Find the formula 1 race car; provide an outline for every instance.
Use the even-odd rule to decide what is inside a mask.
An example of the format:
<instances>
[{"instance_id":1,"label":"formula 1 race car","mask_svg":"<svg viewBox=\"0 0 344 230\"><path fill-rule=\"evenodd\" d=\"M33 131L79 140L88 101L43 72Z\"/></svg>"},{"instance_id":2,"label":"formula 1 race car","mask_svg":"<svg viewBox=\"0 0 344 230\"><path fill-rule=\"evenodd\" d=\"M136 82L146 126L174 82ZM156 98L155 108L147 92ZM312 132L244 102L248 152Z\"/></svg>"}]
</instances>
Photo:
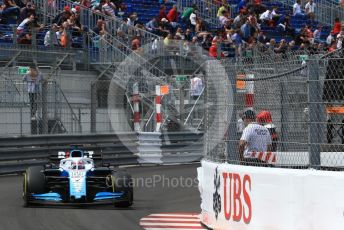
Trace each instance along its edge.
<instances>
[{"instance_id":1,"label":"formula 1 race car","mask_svg":"<svg viewBox=\"0 0 344 230\"><path fill-rule=\"evenodd\" d=\"M99 201L111 201L117 207L130 207L133 203L133 193L132 178L126 171L116 170L108 165L106 166L97 167L95 162L101 160L101 156L96 154L92 151L85 151L79 148L72 147L70 151L62 152L58 152L58 154L51 158L52 162L43 166L32 166L28 168L24 174L23 192L24 206L28 206L37 203L49 202L70 203L91 203ZM57 164L52 163L55 161Z\"/></svg>"}]
</instances>

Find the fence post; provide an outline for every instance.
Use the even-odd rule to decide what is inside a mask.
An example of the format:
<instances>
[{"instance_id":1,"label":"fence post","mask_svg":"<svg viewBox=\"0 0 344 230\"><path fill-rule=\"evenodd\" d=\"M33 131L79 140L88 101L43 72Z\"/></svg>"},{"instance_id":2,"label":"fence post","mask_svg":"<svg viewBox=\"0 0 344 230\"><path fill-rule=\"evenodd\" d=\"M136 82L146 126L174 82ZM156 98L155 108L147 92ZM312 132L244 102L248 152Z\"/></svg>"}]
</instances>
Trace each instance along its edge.
<instances>
[{"instance_id":1,"label":"fence post","mask_svg":"<svg viewBox=\"0 0 344 230\"><path fill-rule=\"evenodd\" d=\"M90 53L91 45L90 47L91 36L87 33L89 32L85 32L83 33L84 39L83 43L84 57L84 70L89 70L90 68Z\"/></svg>"},{"instance_id":2,"label":"fence post","mask_svg":"<svg viewBox=\"0 0 344 230\"><path fill-rule=\"evenodd\" d=\"M286 104L288 103L286 99L287 90L286 89L285 82L283 81L281 82L280 83L281 102L281 124L280 143L280 151L286 151L287 148L286 148L288 137L288 131L286 123L288 120L286 120L288 116L286 115L288 111L287 109L287 105Z\"/></svg>"},{"instance_id":3,"label":"fence post","mask_svg":"<svg viewBox=\"0 0 344 230\"><path fill-rule=\"evenodd\" d=\"M237 94L236 89L236 67L234 63L232 61L232 63L227 66L229 66L228 71L228 77L230 85L229 87L231 87L232 91L231 105L226 105L228 106L232 106L232 109L231 114L227 114L230 119L228 121L228 129L226 135L228 139L227 140L227 158L229 162L234 163L238 162L240 158L238 151L237 144L235 140L239 139L237 137L237 109L236 104L237 106L236 99ZM227 97L231 95L226 95Z\"/></svg>"},{"instance_id":4,"label":"fence post","mask_svg":"<svg viewBox=\"0 0 344 230\"><path fill-rule=\"evenodd\" d=\"M313 168L319 168L320 164L321 138L322 134L321 127L321 116L322 112L320 102L321 104L322 98L319 76L319 63L318 59L308 60L308 94L309 116L309 142L308 146L310 167Z\"/></svg>"},{"instance_id":5,"label":"fence post","mask_svg":"<svg viewBox=\"0 0 344 230\"><path fill-rule=\"evenodd\" d=\"M91 133L95 133L96 131L96 118L97 100L97 82L93 82L91 85L91 115L90 119L91 125Z\"/></svg>"},{"instance_id":6,"label":"fence post","mask_svg":"<svg viewBox=\"0 0 344 230\"><path fill-rule=\"evenodd\" d=\"M48 81L44 80L42 84L42 118L42 134L47 134L48 132L48 111L47 106L48 108L47 101L48 85Z\"/></svg>"},{"instance_id":7,"label":"fence post","mask_svg":"<svg viewBox=\"0 0 344 230\"><path fill-rule=\"evenodd\" d=\"M14 27L12 27L13 39L13 45L16 46L17 44L17 29L14 25Z\"/></svg>"}]
</instances>

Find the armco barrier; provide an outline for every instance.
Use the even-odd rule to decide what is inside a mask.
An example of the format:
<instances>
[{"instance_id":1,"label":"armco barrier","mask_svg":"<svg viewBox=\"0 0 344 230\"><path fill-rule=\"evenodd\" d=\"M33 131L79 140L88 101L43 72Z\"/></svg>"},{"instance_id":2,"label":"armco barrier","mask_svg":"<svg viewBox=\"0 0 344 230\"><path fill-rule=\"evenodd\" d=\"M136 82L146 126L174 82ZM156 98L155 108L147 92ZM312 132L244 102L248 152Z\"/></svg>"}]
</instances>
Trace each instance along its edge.
<instances>
[{"instance_id":1,"label":"armco barrier","mask_svg":"<svg viewBox=\"0 0 344 230\"><path fill-rule=\"evenodd\" d=\"M172 132L168 133L162 132L145 132L143 133L139 133L139 149L138 160L140 164L150 163L154 163L158 164L163 163L186 163L200 161L203 156L203 133L177 132Z\"/></svg>"},{"instance_id":2,"label":"armco barrier","mask_svg":"<svg viewBox=\"0 0 344 230\"><path fill-rule=\"evenodd\" d=\"M111 165L138 164L136 153L137 153L137 135L134 133L122 133L120 134L103 134L81 135L57 135L35 136L5 137L0 139L0 174L16 173L24 171L28 166L37 165L41 165L49 162L49 157L53 154L60 150L68 150L71 145L75 144L85 146L82 148L89 150L93 150L102 154L104 163L110 163Z\"/></svg>"},{"instance_id":3,"label":"armco barrier","mask_svg":"<svg viewBox=\"0 0 344 230\"><path fill-rule=\"evenodd\" d=\"M125 165L151 164L180 163L198 162L202 159L203 137L203 133L189 133L185 132L167 133L146 133L97 134L63 135L17 136L19 137L0 137L0 174L19 173L24 171L27 167L35 165L42 165L49 162L49 157L53 154L57 154L58 151L69 149L71 145L83 145L84 150L92 150L103 155L103 163L109 163L114 166Z\"/></svg>"}]
</instances>

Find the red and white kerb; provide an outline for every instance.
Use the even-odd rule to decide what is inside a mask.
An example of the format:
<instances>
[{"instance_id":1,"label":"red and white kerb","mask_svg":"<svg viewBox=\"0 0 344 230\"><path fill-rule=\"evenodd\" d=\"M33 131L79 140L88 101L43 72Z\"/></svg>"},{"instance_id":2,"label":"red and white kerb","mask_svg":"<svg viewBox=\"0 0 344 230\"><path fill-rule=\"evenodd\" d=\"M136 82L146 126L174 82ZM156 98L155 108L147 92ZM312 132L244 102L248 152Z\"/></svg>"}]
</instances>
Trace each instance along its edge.
<instances>
[{"instance_id":1,"label":"red and white kerb","mask_svg":"<svg viewBox=\"0 0 344 230\"><path fill-rule=\"evenodd\" d=\"M252 74L247 74L246 77L249 81L246 82L246 86L245 103L245 108L248 109L253 109L254 101L254 83L253 78L254 80L254 75Z\"/></svg>"},{"instance_id":2,"label":"red and white kerb","mask_svg":"<svg viewBox=\"0 0 344 230\"><path fill-rule=\"evenodd\" d=\"M134 83L133 86L133 96L132 101L133 99L134 115L133 119L134 121L134 129L137 133L138 132L140 131L140 113L139 106L140 102L139 87L138 83Z\"/></svg>"},{"instance_id":3,"label":"red and white kerb","mask_svg":"<svg viewBox=\"0 0 344 230\"><path fill-rule=\"evenodd\" d=\"M162 213L158 214L152 214L141 219L139 224L143 229L148 230L187 230L202 229L206 229L201 223L200 218L199 220L199 215L195 213Z\"/></svg>"},{"instance_id":4,"label":"red and white kerb","mask_svg":"<svg viewBox=\"0 0 344 230\"><path fill-rule=\"evenodd\" d=\"M156 97L155 101L156 115L156 127L155 131L158 132L160 132L161 124L162 120L161 107L161 95L160 86L158 85L156 85Z\"/></svg>"}]
</instances>

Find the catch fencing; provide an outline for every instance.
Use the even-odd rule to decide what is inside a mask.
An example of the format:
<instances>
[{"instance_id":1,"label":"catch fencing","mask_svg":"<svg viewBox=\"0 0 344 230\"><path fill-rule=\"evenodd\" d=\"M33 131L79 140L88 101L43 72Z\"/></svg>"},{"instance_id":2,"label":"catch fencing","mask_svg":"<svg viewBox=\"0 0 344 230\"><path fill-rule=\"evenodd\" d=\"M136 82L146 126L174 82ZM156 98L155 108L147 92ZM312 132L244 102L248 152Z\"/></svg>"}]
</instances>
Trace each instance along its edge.
<instances>
[{"instance_id":1,"label":"catch fencing","mask_svg":"<svg viewBox=\"0 0 344 230\"><path fill-rule=\"evenodd\" d=\"M30 95L28 92L28 83L20 80L0 80L0 107L1 111L0 134L2 136L15 135L32 135L45 134L68 133L77 133L81 132L81 127L79 115L75 112L62 91L55 81L44 81L39 85L40 89L35 93Z\"/></svg>"},{"instance_id":2,"label":"catch fencing","mask_svg":"<svg viewBox=\"0 0 344 230\"><path fill-rule=\"evenodd\" d=\"M248 109L253 109L258 116L261 111L269 111L273 119L258 121L268 128L272 135L272 146L270 151L259 153L247 153L253 158L258 158L262 160L251 164L260 166L265 165L271 165L277 167L304 168L339 170L344 167L343 135L344 122L343 103L344 96L343 85L344 81L342 69L344 59L343 52L341 50L324 56L310 56L303 60L289 60L281 56L272 63L276 67L269 66L269 61L259 66L255 65L251 58L251 65L225 62L229 80L227 84L228 90L226 94L207 84L206 91L206 103L214 105L206 108L205 149L206 157L214 161L224 161L236 164L247 164L247 160L243 161L239 152L239 142L243 129L243 122L242 113ZM252 95L247 95L248 88L252 90ZM224 114L227 116L220 116L216 114ZM219 100L219 93L223 99Z\"/></svg>"}]
</instances>

